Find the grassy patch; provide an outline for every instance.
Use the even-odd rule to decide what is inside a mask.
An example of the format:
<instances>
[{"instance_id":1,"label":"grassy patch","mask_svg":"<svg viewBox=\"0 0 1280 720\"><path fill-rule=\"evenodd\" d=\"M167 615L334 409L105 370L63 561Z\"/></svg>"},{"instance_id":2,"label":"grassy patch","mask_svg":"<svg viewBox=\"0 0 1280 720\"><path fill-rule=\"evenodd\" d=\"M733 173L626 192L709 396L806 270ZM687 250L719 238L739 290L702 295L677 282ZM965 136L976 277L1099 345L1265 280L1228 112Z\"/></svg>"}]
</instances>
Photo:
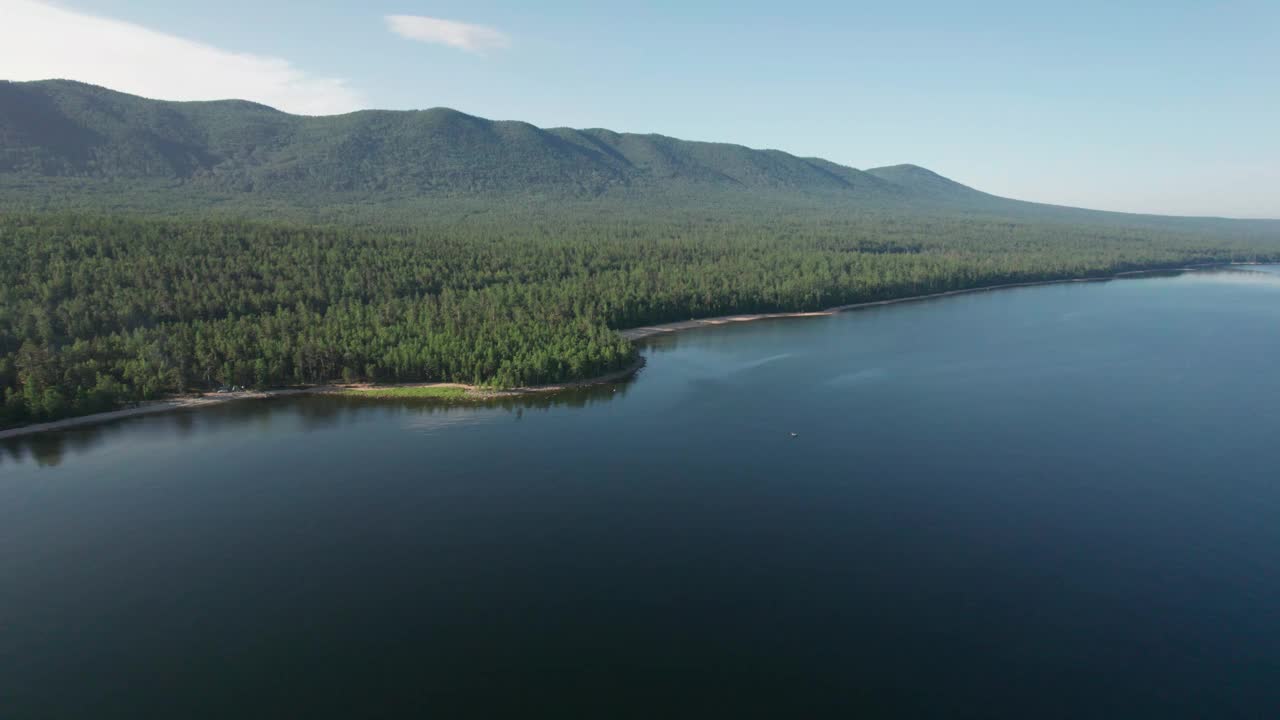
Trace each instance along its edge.
<instances>
[{"instance_id":1,"label":"grassy patch","mask_svg":"<svg viewBox=\"0 0 1280 720\"><path fill-rule=\"evenodd\" d=\"M369 398L374 399L419 399L423 398L440 399L451 399L455 400L468 398L470 394L466 388L445 386L411 386L407 387L375 387L364 389L351 388L342 390L341 394L345 396Z\"/></svg>"}]
</instances>

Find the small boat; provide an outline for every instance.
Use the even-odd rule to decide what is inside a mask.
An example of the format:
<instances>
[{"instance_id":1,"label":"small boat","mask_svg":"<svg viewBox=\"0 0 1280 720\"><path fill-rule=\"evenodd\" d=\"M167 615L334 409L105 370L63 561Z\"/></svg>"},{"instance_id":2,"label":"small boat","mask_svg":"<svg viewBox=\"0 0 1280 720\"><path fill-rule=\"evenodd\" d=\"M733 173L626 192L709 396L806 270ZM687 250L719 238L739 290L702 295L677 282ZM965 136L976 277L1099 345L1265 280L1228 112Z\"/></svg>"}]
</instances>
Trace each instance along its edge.
<instances>
[{"instance_id":1,"label":"small boat","mask_svg":"<svg viewBox=\"0 0 1280 720\"><path fill-rule=\"evenodd\" d=\"M800 435L796 432L790 432L789 435L792 438L796 438Z\"/></svg>"}]
</instances>

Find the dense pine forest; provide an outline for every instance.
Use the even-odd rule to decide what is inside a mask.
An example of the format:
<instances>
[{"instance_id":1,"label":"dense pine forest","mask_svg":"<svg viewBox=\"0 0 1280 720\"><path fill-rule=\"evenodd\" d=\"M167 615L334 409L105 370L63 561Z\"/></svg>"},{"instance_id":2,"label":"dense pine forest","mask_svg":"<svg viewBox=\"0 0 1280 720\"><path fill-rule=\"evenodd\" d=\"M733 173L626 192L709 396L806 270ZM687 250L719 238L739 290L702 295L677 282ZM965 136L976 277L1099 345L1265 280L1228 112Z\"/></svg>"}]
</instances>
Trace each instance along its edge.
<instances>
[{"instance_id":1,"label":"dense pine forest","mask_svg":"<svg viewBox=\"0 0 1280 720\"><path fill-rule=\"evenodd\" d=\"M810 310L848 303L1016 281L1103 275L1125 270L1244 259L1280 259L1280 244L1245 232L1235 237L981 219L876 216L778 219L774 214L740 215L662 220L580 214L555 220L521 215L383 229L184 219L139 219L102 213L0 214L0 383L4 396L2 423L11 425L109 409L122 403L229 384L262 387L360 379L383 382L440 380L518 386L590 377L631 363L637 351L613 329L724 313Z\"/></svg>"}]
</instances>

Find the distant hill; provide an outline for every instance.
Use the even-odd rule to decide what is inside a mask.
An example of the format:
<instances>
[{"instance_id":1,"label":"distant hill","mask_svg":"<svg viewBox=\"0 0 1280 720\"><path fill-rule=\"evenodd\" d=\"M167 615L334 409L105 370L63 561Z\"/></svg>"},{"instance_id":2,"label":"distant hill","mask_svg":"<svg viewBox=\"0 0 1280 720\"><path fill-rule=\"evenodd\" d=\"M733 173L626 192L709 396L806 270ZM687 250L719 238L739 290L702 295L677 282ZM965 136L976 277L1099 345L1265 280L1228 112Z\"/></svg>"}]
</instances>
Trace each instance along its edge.
<instances>
[{"instance_id":1,"label":"distant hill","mask_svg":"<svg viewBox=\"0 0 1280 720\"><path fill-rule=\"evenodd\" d=\"M73 81L50 80L20 83L0 81L0 196L41 209L66 205L150 210L160 208L241 210L250 215L296 207L359 207L440 208L443 200L490 204L494 198L616 202L645 211L655 208L730 208L789 207L791 212L973 214L1035 221L1202 229L1225 221L1100 212L1011 200L984 193L912 164L860 170L817 158L802 158L780 151L597 129L541 128L522 122L492 121L444 108L416 111L364 111L325 117L294 116L248 101L173 102L147 99ZM1232 221L1235 229L1264 226L1267 233L1280 229L1277 221Z\"/></svg>"},{"instance_id":2,"label":"distant hill","mask_svg":"<svg viewBox=\"0 0 1280 720\"><path fill-rule=\"evenodd\" d=\"M684 188L750 189L784 193L833 194L871 203L949 199L988 199L987 195L919 169L883 168L865 172L823 160L728 144L684 141L662 136L618 133L606 130L541 129L527 123L491 121L443 108L420 111L364 111L329 117L294 116L246 101L178 102L150 100L77 82L55 80L25 83L0 82L0 173L53 177L178 180L225 190L303 192L378 192L434 196L528 193L591 197L619 191L638 192ZM922 184L917 172L941 181Z\"/></svg>"}]
</instances>

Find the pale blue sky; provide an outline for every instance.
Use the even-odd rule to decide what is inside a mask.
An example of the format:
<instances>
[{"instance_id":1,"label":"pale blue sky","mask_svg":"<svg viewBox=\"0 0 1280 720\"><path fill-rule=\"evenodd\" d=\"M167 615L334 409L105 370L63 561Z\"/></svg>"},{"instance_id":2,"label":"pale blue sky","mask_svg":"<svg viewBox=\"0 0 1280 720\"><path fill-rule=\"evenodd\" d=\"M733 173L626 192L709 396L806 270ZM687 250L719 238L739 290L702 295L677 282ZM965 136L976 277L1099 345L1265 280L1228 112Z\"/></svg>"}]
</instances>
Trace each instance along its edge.
<instances>
[{"instance_id":1,"label":"pale blue sky","mask_svg":"<svg viewBox=\"0 0 1280 720\"><path fill-rule=\"evenodd\" d=\"M0 55L0 77L25 79L54 71L144 94L174 97L222 96L241 86L255 99L302 111L447 106L495 119L521 119L543 126L598 127L775 148L863 168L910 161L990 192L1032 200L1128 211L1280 218L1280 0L1225 2L848 2L656 2L644 4L548 0L536 3L489 0L401 0L274 2L267 0L65 0L55 4L65 13L35 21L26 36L60 34L62 25L76 25L81 33L103 33L70 20L85 15L121 21L224 51L287 60L283 79L262 85L229 76L219 85L217 68L178 81L147 77L156 63L181 76L182 62L145 62L147 42L117 42L77 55L56 37L37 38L62 50L46 61L29 49L20 61ZM491 28L478 51L393 34L385 16L410 14ZM44 0L0 0L0 16L35 18ZM133 46L147 69L103 67L100 56L123 52Z\"/></svg>"}]
</instances>

